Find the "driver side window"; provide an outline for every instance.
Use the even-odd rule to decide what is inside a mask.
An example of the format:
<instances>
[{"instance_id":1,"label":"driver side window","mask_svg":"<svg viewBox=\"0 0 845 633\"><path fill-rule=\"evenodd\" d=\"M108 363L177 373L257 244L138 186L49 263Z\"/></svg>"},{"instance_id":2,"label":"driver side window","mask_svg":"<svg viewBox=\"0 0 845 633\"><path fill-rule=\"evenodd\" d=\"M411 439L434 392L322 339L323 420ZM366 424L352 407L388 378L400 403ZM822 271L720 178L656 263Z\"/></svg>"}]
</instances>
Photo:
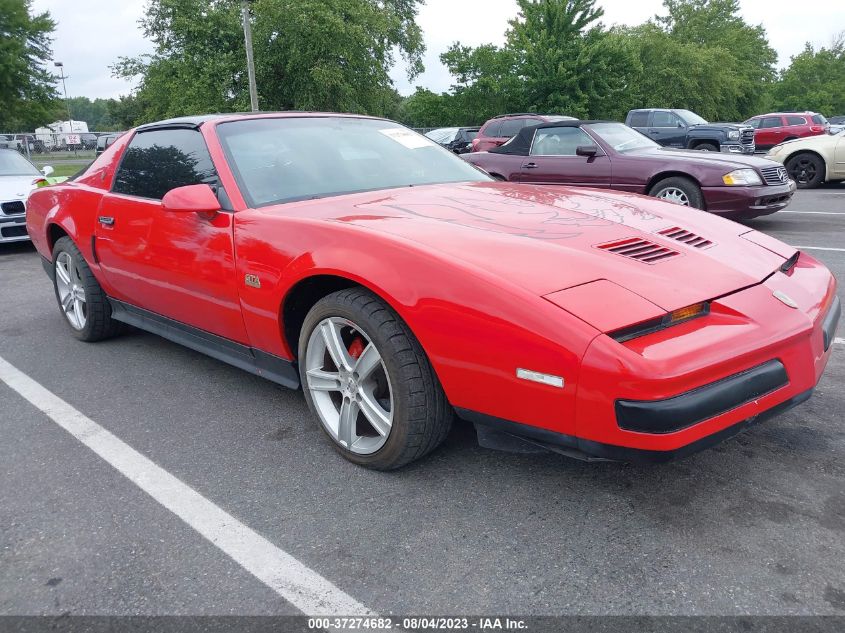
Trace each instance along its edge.
<instances>
[{"instance_id":1,"label":"driver side window","mask_svg":"<svg viewBox=\"0 0 845 633\"><path fill-rule=\"evenodd\" d=\"M536 131L532 145L530 155L537 156L575 156L577 147L588 145L595 145L594 141L578 127L558 127L554 128L541 128Z\"/></svg>"},{"instance_id":2,"label":"driver side window","mask_svg":"<svg viewBox=\"0 0 845 633\"><path fill-rule=\"evenodd\" d=\"M201 132L191 129L137 131L126 150L114 179L112 192L152 199L161 199L169 190L182 186L196 184L217 184L218 180L215 169Z\"/></svg>"}]
</instances>

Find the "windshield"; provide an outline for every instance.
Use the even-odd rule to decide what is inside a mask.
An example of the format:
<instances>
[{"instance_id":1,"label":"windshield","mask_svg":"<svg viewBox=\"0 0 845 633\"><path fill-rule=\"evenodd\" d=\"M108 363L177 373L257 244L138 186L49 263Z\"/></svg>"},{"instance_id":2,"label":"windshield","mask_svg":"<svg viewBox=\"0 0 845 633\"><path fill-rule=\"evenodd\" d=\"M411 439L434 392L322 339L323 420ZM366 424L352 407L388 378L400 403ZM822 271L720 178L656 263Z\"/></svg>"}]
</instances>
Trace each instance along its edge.
<instances>
[{"instance_id":1,"label":"windshield","mask_svg":"<svg viewBox=\"0 0 845 633\"><path fill-rule=\"evenodd\" d=\"M0 151L0 176L41 176L40 172L28 161L15 151Z\"/></svg>"},{"instance_id":2,"label":"windshield","mask_svg":"<svg viewBox=\"0 0 845 633\"><path fill-rule=\"evenodd\" d=\"M459 131L459 128L439 128L426 133L425 136L438 143L448 143L455 139Z\"/></svg>"},{"instance_id":3,"label":"windshield","mask_svg":"<svg viewBox=\"0 0 845 633\"><path fill-rule=\"evenodd\" d=\"M373 190L441 183L490 181L489 177L447 150L422 135L390 121L348 117L287 117L241 120L217 125L218 135L243 193L252 207L284 202Z\"/></svg>"},{"instance_id":4,"label":"windshield","mask_svg":"<svg viewBox=\"0 0 845 633\"><path fill-rule=\"evenodd\" d=\"M622 123L597 123L586 126L588 130L597 136L616 151L623 153L629 151L648 148L656 148L661 146L657 143L635 130Z\"/></svg>"},{"instance_id":5,"label":"windshield","mask_svg":"<svg viewBox=\"0 0 845 633\"><path fill-rule=\"evenodd\" d=\"M704 119L695 113L684 109L674 110L674 111L679 117L683 119L688 126L697 125L707 124L708 122Z\"/></svg>"}]
</instances>

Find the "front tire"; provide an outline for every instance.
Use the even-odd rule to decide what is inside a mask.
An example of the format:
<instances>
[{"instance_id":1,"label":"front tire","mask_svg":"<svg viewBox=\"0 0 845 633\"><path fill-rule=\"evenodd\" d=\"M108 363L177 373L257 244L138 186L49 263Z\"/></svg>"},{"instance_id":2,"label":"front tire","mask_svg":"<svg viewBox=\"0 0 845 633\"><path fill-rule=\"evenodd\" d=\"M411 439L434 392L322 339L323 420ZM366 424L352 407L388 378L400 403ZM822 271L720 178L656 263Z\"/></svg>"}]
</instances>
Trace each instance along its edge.
<instances>
[{"instance_id":1,"label":"front tire","mask_svg":"<svg viewBox=\"0 0 845 633\"><path fill-rule=\"evenodd\" d=\"M704 202L701 190L697 184L689 178L679 177L670 177L659 181L649 190L648 195L683 206L693 207L699 209L704 209Z\"/></svg>"},{"instance_id":2,"label":"front tire","mask_svg":"<svg viewBox=\"0 0 845 633\"><path fill-rule=\"evenodd\" d=\"M698 151L715 152L720 152L719 146L715 144L711 143L701 143L694 148Z\"/></svg>"},{"instance_id":3,"label":"front tire","mask_svg":"<svg viewBox=\"0 0 845 633\"><path fill-rule=\"evenodd\" d=\"M795 181L798 188L807 189L815 188L821 185L824 180L825 170L825 165L823 160L818 156L814 154L803 152L792 157L787 161L785 166L790 177Z\"/></svg>"},{"instance_id":4,"label":"front tire","mask_svg":"<svg viewBox=\"0 0 845 633\"><path fill-rule=\"evenodd\" d=\"M111 307L105 294L78 248L69 237L63 237L56 241L53 250L53 277L55 294L63 319L67 323L73 336L82 341L91 342L102 340L118 334L122 329L122 324L111 318Z\"/></svg>"},{"instance_id":5,"label":"front tire","mask_svg":"<svg viewBox=\"0 0 845 633\"><path fill-rule=\"evenodd\" d=\"M317 418L319 427L342 456L356 464L378 470L389 470L398 468L424 456L441 444L449 432L453 413L435 373L419 343L408 327L388 305L371 293L361 288L350 288L330 294L316 303L306 317L300 334L298 359L301 382L308 406Z\"/></svg>"}]
</instances>

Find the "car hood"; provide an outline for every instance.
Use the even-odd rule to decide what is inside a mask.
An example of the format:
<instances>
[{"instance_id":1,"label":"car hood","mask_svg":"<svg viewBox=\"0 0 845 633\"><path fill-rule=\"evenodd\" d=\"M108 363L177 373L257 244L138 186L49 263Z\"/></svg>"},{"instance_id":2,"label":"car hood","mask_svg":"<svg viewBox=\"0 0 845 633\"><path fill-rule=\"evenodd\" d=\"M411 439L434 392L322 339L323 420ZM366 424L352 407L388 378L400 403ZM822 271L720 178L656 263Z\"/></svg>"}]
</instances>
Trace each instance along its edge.
<instances>
[{"instance_id":1,"label":"car hood","mask_svg":"<svg viewBox=\"0 0 845 633\"><path fill-rule=\"evenodd\" d=\"M26 199L31 191L35 188L33 182L40 177L36 175L30 175L26 176L0 176L0 201L4 201Z\"/></svg>"},{"instance_id":2,"label":"car hood","mask_svg":"<svg viewBox=\"0 0 845 633\"><path fill-rule=\"evenodd\" d=\"M760 283L794 253L794 249L746 227L700 211L642 196L582 188L552 187L486 182L403 188L310 201L299 206L295 214L326 221L346 223L406 240L472 268L480 274L489 274L541 296L599 279L611 280L668 311ZM650 264L602 249L604 245L636 237L670 249L676 255ZM696 248L662 235L658 232L677 227L708 240L705 248ZM291 215L292 210L284 206L265 208L264 212Z\"/></svg>"},{"instance_id":3,"label":"car hood","mask_svg":"<svg viewBox=\"0 0 845 633\"><path fill-rule=\"evenodd\" d=\"M738 123L724 123L718 122L716 123L699 124L690 126L689 129L698 131L701 130L705 131L712 130L740 130L752 127L751 126Z\"/></svg>"},{"instance_id":4,"label":"car hood","mask_svg":"<svg viewBox=\"0 0 845 633\"><path fill-rule=\"evenodd\" d=\"M766 158L748 155L706 152L665 147L657 147L628 152L622 155L629 157L646 157L650 159L658 158L675 162L693 163L724 167L728 171L747 167L759 169L772 166L772 161Z\"/></svg>"}]
</instances>

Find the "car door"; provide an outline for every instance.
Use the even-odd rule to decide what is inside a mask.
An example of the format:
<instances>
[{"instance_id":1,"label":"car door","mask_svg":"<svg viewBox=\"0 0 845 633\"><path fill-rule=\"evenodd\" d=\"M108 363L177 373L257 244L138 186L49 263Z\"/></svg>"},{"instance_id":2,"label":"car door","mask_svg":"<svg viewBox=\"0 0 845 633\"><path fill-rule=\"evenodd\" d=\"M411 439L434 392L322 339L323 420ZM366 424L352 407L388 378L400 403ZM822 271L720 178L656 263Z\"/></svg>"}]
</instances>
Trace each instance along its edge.
<instances>
[{"instance_id":1,"label":"car door","mask_svg":"<svg viewBox=\"0 0 845 633\"><path fill-rule=\"evenodd\" d=\"M834 169L832 170L836 175L837 178L845 178L845 132L837 134L836 143L834 150Z\"/></svg>"},{"instance_id":2,"label":"car door","mask_svg":"<svg viewBox=\"0 0 845 633\"><path fill-rule=\"evenodd\" d=\"M677 115L668 111L653 111L651 115L648 135L662 146L682 148L686 146L685 145L687 130L686 126Z\"/></svg>"},{"instance_id":3,"label":"car door","mask_svg":"<svg viewBox=\"0 0 845 633\"><path fill-rule=\"evenodd\" d=\"M95 251L101 269L116 299L217 335L244 343L248 342L240 310L234 261L233 234L233 213L223 211L208 216L165 211L160 201L167 191L180 186L202 183L217 184L216 171L201 132L190 128L138 131L128 145L114 178L111 191L104 196L98 209L95 233Z\"/></svg>"},{"instance_id":4,"label":"car door","mask_svg":"<svg viewBox=\"0 0 845 633\"><path fill-rule=\"evenodd\" d=\"M557 127L538 128L535 133L528 156L523 159L520 181L524 183L603 187L609 188L611 184L611 161L591 137L577 126L561 126ZM595 146L597 154L593 156L577 156L577 147Z\"/></svg>"},{"instance_id":5,"label":"car door","mask_svg":"<svg viewBox=\"0 0 845 633\"><path fill-rule=\"evenodd\" d=\"M786 137L783 121L781 116L766 116L761 119L757 132L755 134L755 145L759 145L764 148L776 145L782 142Z\"/></svg>"}]
</instances>

